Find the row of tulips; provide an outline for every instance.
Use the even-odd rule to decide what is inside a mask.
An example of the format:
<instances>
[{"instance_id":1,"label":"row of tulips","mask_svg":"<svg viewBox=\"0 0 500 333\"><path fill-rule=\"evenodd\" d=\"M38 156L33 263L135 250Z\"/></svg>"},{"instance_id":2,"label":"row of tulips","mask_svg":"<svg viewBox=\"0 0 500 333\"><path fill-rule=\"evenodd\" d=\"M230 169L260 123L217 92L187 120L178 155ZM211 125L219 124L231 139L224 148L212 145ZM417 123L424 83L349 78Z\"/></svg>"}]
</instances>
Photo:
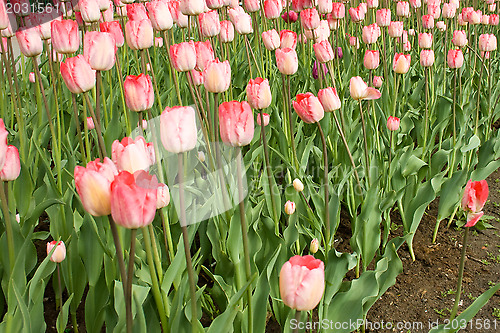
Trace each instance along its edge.
<instances>
[{"instance_id":1,"label":"row of tulips","mask_svg":"<svg viewBox=\"0 0 500 333\"><path fill-rule=\"evenodd\" d=\"M19 225L4 218L8 251L2 258L2 291L7 307L2 325L21 331L22 327L44 331L42 293L34 293L32 287L48 288L46 278L57 269L58 331L64 331L69 313L74 331L78 331L77 308L85 298L85 324L88 331L99 331L102 326L119 331L203 330L200 319L209 317L209 331L264 331L268 310L285 331L294 313L299 320L318 306L317 316L335 323L364 319L369 308L394 282L403 267L396 251L406 241L413 257L412 239L428 204L440 195L435 237L441 220L460 218L459 225L485 227L480 218L488 194L486 182L466 181L483 179L500 166L498 132L492 126L499 117L496 60L498 14L495 2L487 1L475 9L456 0L445 3L415 0L381 4L373 0L355 6L333 1L243 1L242 6L233 1L174 0L137 3L85 0L56 3L42 14L20 9L26 1L0 2L2 68L0 112L20 152L17 164L5 152L5 181L11 180L2 199L3 216L19 214ZM349 252L339 253L334 241L342 209L350 215L352 233ZM37 265L32 259L33 241L50 237L39 230L48 219L51 241L47 246L48 257ZM228 211L213 213L204 223L195 223L197 214L220 200ZM403 223L403 236L391 236L391 210L397 210ZM22 56L16 61L11 41L16 36ZM213 196L201 197L206 185L214 188ZM354 268L355 279L345 282L345 274ZM236 171L222 162L234 158ZM250 187L246 199L244 170ZM451 316L458 314L458 296ZM234 149L225 152L218 141ZM459 213L461 188L466 185ZM226 205L229 195L237 198L233 203ZM456 293L461 292L461 272Z\"/></svg>"}]
</instances>

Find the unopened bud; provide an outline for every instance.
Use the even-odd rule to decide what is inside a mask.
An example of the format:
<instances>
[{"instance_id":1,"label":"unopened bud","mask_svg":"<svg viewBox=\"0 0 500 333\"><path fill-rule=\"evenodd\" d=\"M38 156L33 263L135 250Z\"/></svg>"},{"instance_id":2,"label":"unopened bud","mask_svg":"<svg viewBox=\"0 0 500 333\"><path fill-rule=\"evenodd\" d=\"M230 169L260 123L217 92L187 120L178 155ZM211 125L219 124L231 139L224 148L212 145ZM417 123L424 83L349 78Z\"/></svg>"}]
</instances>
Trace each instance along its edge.
<instances>
[{"instance_id":1,"label":"unopened bud","mask_svg":"<svg viewBox=\"0 0 500 333\"><path fill-rule=\"evenodd\" d=\"M310 251L313 255L314 254L319 250L319 242L317 238L315 238L311 241L310 246Z\"/></svg>"},{"instance_id":2,"label":"unopened bud","mask_svg":"<svg viewBox=\"0 0 500 333\"><path fill-rule=\"evenodd\" d=\"M297 178L295 180L294 178L293 185L294 189L298 192L302 192L304 190L304 186L302 182Z\"/></svg>"}]
</instances>

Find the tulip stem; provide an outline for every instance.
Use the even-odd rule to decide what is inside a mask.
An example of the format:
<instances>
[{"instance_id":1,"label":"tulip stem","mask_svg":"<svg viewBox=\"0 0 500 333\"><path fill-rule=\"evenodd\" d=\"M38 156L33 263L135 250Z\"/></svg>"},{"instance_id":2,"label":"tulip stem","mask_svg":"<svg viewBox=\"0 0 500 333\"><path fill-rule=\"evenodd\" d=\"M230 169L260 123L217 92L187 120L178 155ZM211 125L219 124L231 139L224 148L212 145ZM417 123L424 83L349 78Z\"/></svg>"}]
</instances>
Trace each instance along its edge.
<instances>
[{"instance_id":1,"label":"tulip stem","mask_svg":"<svg viewBox=\"0 0 500 333\"><path fill-rule=\"evenodd\" d=\"M325 256L327 259L330 248L330 229L329 206L329 189L328 170L328 166L327 147L324 133L321 126L319 122L317 122L318 129L320 133L321 141L322 139L323 150L324 172L324 178L323 182L324 190L324 198L325 204L324 209L325 209L324 213L326 233L325 250Z\"/></svg>"},{"instance_id":2,"label":"tulip stem","mask_svg":"<svg viewBox=\"0 0 500 333\"><path fill-rule=\"evenodd\" d=\"M429 95L428 68L424 66L425 82L425 112L424 131L423 146L422 155L424 156L426 152L425 151L427 144L428 126L428 122L429 114L428 116ZM454 127L455 125L455 109L453 109L454 120L453 125ZM454 130L454 141L455 139L455 128Z\"/></svg>"},{"instance_id":3,"label":"tulip stem","mask_svg":"<svg viewBox=\"0 0 500 333\"><path fill-rule=\"evenodd\" d=\"M246 34L244 37L245 39L245 43L246 53L248 61L248 65L250 74L250 78L253 79L253 74L252 69L250 56L249 52L249 48L246 42L247 40Z\"/></svg>"},{"instance_id":4,"label":"tulip stem","mask_svg":"<svg viewBox=\"0 0 500 333\"><path fill-rule=\"evenodd\" d=\"M183 157L182 153L178 153L178 165L179 193L179 198L180 222L182 231L185 254L187 270L188 270L188 274L190 289L191 306L192 316L191 320L192 332L197 332L197 313L196 290L194 273L190 251L189 239L188 235L187 226L187 222L185 209L184 192L184 174Z\"/></svg>"},{"instance_id":5,"label":"tulip stem","mask_svg":"<svg viewBox=\"0 0 500 333\"><path fill-rule=\"evenodd\" d=\"M148 62L150 64L151 68L150 72L151 72L152 79L154 86L154 88L160 109L160 112L164 111L163 110L163 108L161 100L159 93L156 77L155 73L154 72L154 68L151 59L149 51L149 49L146 49L145 52L147 56ZM144 54L144 50L141 50L142 54ZM145 70L145 74L147 73Z\"/></svg>"},{"instance_id":6,"label":"tulip stem","mask_svg":"<svg viewBox=\"0 0 500 333\"><path fill-rule=\"evenodd\" d=\"M127 134L129 134L129 136L132 131L130 121L130 117L128 107L127 109L126 104L124 96L124 84L122 74L122 70L120 62L120 57L116 56L115 62L117 71L117 75L119 79L120 90L123 109L123 111L127 128Z\"/></svg>"},{"instance_id":7,"label":"tulip stem","mask_svg":"<svg viewBox=\"0 0 500 333\"><path fill-rule=\"evenodd\" d=\"M290 76L286 75L287 83L284 89L286 89L286 93L287 95L285 100L286 104L286 107L288 115L288 122L289 128L290 142L292 149L293 157L295 164L296 169L296 173L299 174L300 165L299 164L296 149L293 129L293 125L291 109L291 101Z\"/></svg>"},{"instance_id":8,"label":"tulip stem","mask_svg":"<svg viewBox=\"0 0 500 333\"><path fill-rule=\"evenodd\" d=\"M296 310L295 315L295 321L296 323L300 323L301 316L301 312L300 310ZM299 326L301 325L296 325L296 326L293 331L293 333L298 333L299 331Z\"/></svg>"},{"instance_id":9,"label":"tulip stem","mask_svg":"<svg viewBox=\"0 0 500 333\"><path fill-rule=\"evenodd\" d=\"M59 307L59 311L62 311L63 300L62 293L62 287L60 269L60 264L58 263L56 263L57 270L58 284L58 289Z\"/></svg>"},{"instance_id":10,"label":"tulip stem","mask_svg":"<svg viewBox=\"0 0 500 333\"><path fill-rule=\"evenodd\" d=\"M457 313L461 295L462 290L462 286L463 274L465 262L465 258L467 243L469 227L468 227L464 229L463 245L462 243L461 257L459 267L458 276L457 287L455 295L456 295L454 305L451 312L450 318L450 322L454 319Z\"/></svg>"},{"instance_id":11,"label":"tulip stem","mask_svg":"<svg viewBox=\"0 0 500 333\"><path fill-rule=\"evenodd\" d=\"M253 59L260 77L263 77L263 75L261 70L257 61L254 53L251 47L249 40L248 41L247 35L244 35L245 42L251 55L252 55L252 59ZM260 43L259 44L260 46Z\"/></svg>"},{"instance_id":12,"label":"tulip stem","mask_svg":"<svg viewBox=\"0 0 500 333\"><path fill-rule=\"evenodd\" d=\"M182 101L180 93L179 85L177 76L177 72L173 69L169 51L170 49L171 42L168 34L167 31L164 31L165 46L167 51L167 55L169 62L169 68L172 75L174 81L174 85L176 92L179 105L182 105Z\"/></svg>"},{"instance_id":13,"label":"tulip stem","mask_svg":"<svg viewBox=\"0 0 500 333\"><path fill-rule=\"evenodd\" d=\"M265 131L264 118L262 110L258 110L260 111L259 115L261 124L261 133L264 152L265 163L266 173L268 179L268 183L271 200L273 217L275 224L275 232L277 236L279 233L279 223L276 204L275 199L273 193L271 169L269 157L269 153L267 144L266 135Z\"/></svg>"},{"instance_id":14,"label":"tulip stem","mask_svg":"<svg viewBox=\"0 0 500 333\"><path fill-rule=\"evenodd\" d=\"M15 251L13 233L9 209L7 201L7 197L5 191L4 181L0 181L0 199L1 203L2 211L4 218L8 246L8 250L10 269L11 274L14 267L15 259Z\"/></svg>"},{"instance_id":15,"label":"tulip stem","mask_svg":"<svg viewBox=\"0 0 500 333\"><path fill-rule=\"evenodd\" d=\"M368 183L369 187L371 183L370 174L370 163L368 154L369 154L368 150L367 139L366 126L363 113L362 104L361 100L360 99L359 104L362 126L364 141L365 158L366 168L366 175Z\"/></svg>"},{"instance_id":16,"label":"tulip stem","mask_svg":"<svg viewBox=\"0 0 500 333\"><path fill-rule=\"evenodd\" d=\"M79 116L78 114L76 101L75 94L72 93L72 99L73 109L75 120L76 127L77 131L77 137L79 142L81 154L81 160L86 160L85 155L85 149L82 138L81 131Z\"/></svg>"},{"instance_id":17,"label":"tulip stem","mask_svg":"<svg viewBox=\"0 0 500 333\"><path fill-rule=\"evenodd\" d=\"M479 76L479 80L477 92L477 93L476 114L474 134L477 135L477 133L479 122L479 115L480 103L480 99L481 85L482 81L481 79L483 74L484 66L485 55L483 55L482 59L481 70Z\"/></svg>"},{"instance_id":18,"label":"tulip stem","mask_svg":"<svg viewBox=\"0 0 500 333\"><path fill-rule=\"evenodd\" d=\"M456 89L457 73L458 69L455 69L454 72L453 96L453 150L452 159L449 172L449 175L450 179L453 174L455 167L454 167L456 156L456 104Z\"/></svg>"},{"instance_id":19,"label":"tulip stem","mask_svg":"<svg viewBox=\"0 0 500 333\"><path fill-rule=\"evenodd\" d=\"M236 158L237 166L237 179L238 185L239 203L240 219L242 231L243 246L245 262L246 279L250 282L251 276L251 269L247 228L244 203L244 198L242 176L242 159L241 148L237 146L237 154ZM248 317L248 332L251 333L253 332L252 304L251 300L252 296L252 288L248 286L247 291L247 297L248 307L247 311ZM272 192L271 195L272 198Z\"/></svg>"},{"instance_id":20,"label":"tulip stem","mask_svg":"<svg viewBox=\"0 0 500 333\"><path fill-rule=\"evenodd\" d=\"M137 229L131 229L131 234L129 258L128 264L126 284L123 287L125 300L126 316L126 325L127 333L131 333L133 327L131 306L132 292L132 282L134 266L135 248Z\"/></svg>"},{"instance_id":21,"label":"tulip stem","mask_svg":"<svg viewBox=\"0 0 500 333\"><path fill-rule=\"evenodd\" d=\"M89 97L87 92L83 92L84 96L88 106L90 112L95 124L95 128L97 132L98 141L100 152L101 159L107 156L106 148L105 145L104 141L100 124L97 119L95 114Z\"/></svg>"}]
</instances>

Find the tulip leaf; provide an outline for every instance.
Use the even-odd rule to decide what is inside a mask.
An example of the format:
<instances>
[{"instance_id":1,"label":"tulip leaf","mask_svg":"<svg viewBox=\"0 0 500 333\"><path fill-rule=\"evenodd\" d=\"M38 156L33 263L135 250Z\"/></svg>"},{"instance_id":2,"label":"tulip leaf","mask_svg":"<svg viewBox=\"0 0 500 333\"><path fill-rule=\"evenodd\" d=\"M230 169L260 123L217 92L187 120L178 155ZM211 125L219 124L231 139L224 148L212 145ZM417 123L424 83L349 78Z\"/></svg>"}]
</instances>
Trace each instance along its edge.
<instances>
[{"instance_id":1,"label":"tulip leaf","mask_svg":"<svg viewBox=\"0 0 500 333\"><path fill-rule=\"evenodd\" d=\"M440 221L450 216L455 208L460 202L462 194L462 188L465 184L466 178L466 174L465 170L459 170L452 175L452 177L445 180L442 186L439 200L439 204L437 220Z\"/></svg>"},{"instance_id":2,"label":"tulip leaf","mask_svg":"<svg viewBox=\"0 0 500 333\"><path fill-rule=\"evenodd\" d=\"M21 168L19 176L14 182L14 194L16 203L16 207L18 211L21 216L26 217L30 204L33 192L33 184L30 173L30 169L21 161Z\"/></svg>"},{"instance_id":3,"label":"tulip leaf","mask_svg":"<svg viewBox=\"0 0 500 333\"><path fill-rule=\"evenodd\" d=\"M60 333L65 331L67 323L69 311L69 307L73 298L74 294L71 294L64 304L57 318L56 324L57 332Z\"/></svg>"},{"instance_id":4,"label":"tulip leaf","mask_svg":"<svg viewBox=\"0 0 500 333\"><path fill-rule=\"evenodd\" d=\"M461 153L465 153L474 149L475 149L480 146L481 142L478 136L474 134L469 140L469 143L466 145L460 148Z\"/></svg>"},{"instance_id":5,"label":"tulip leaf","mask_svg":"<svg viewBox=\"0 0 500 333\"><path fill-rule=\"evenodd\" d=\"M342 253L338 252L333 248L328 255L328 265L326 265L325 274L325 285L324 300L325 306L329 305L332 299L335 294L339 289L342 283L344 277L347 272L355 267L356 263L356 255L348 253Z\"/></svg>"},{"instance_id":6,"label":"tulip leaf","mask_svg":"<svg viewBox=\"0 0 500 333\"><path fill-rule=\"evenodd\" d=\"M407 177L416 173L424 166L428 164L419 158L412 154L408 159L405 164L402 170L402 173L403 177Z\"/></svg>"}]
</instances>

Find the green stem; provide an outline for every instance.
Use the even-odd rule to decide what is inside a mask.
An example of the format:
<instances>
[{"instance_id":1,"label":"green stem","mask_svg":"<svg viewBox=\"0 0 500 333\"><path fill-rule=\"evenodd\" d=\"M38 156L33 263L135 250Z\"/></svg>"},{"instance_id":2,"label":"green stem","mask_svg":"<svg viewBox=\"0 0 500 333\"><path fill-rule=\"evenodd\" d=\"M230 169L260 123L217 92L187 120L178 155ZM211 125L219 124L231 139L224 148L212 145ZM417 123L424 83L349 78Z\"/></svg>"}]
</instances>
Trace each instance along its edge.
<instances>
[{"instance_id":1,"label":"green stem","mask_svg":"<svg viewBox=\"0 0 500 333\"><path fill-rule=\"evenodd\" d=\"M462 289L462 284L464 267L465 263L465 258L467 243L469 229L468 227L464 229L463 245L462 243L461 257L459 267L458 276L457 287L455 295L455 300L454 305L452 309L450 317L450 321L452 321L455 317L458 311L458 306L459 306Z\"/></svg>"},{"instance_id":2,"label":"green stem","mask_svg":"<svg viewBox=\"0 0 500 333\"><path fill-rule=\"evenodd\" d=\"M153 254L154 261L158 276L159 282L161 284L163 280L163 270L159 254L153 227L151 223L148 227L149 232L152 246Z\"/></svg>"},{"instance_id":3,"label":"green stem","mask_svg":"<svg viewBox=\"0 0 500 333\"><path fill-rule=\"evenodd\" d=\"M361 100L360 99L359 104L360 111L362 126L364 142L365 157L366 169L366 173L368 184L369 187L371 185L370 172L370 163L368 154L369 154L368 150L366 126L363 113L362 104Z\"/></svg>"},{"instance_id":4,"label":"green stem","mask_svg":"<svg viewBox=\"0 0 500 333\"><path fill-rule=\"evenodd\" d=\"M76 101L75 94L71 93L72 97L73 110L77 132L77 136L80 147L81 156L81 160L85 160L85 149L82 138L81 131L79 116L78 114Z\"/></svg>"},{"instance_id":5,"label":"green stem","mask_svg":"<svg viewBox=\"0 0 500 333\"><path fill-rule=\"evenodd\" d=\"M325 209L324 213L326 234L325 239L326 237L325 246L325 258L327 258L329 253L331 240L330 234L331 230L330 229L329 206L329 191L328 170L328 166L327 147L324 133L321 126L319 122L317 122L318 129L320 133L321 141L322 139L323 150L324 172L323 187L324 185L324 198L325 204L324 209Z\"/></svg>"},{"instance_id":6,"label":"green stem","mask_svg":"<svg viewBox=\"0 0 500 333\"><path fill-rule=\"evenodd\" d=\"M62 310L63 301L62 292L62 287L60 269L60 264L58 263L56 263L57 270L58 286L58 290L59 308L60 313Z\"/></svg>"},{"instance_id":7,"label":"green stem","mask_svg":"<svg viewBox=\"0 0 500 333\"><path fill-rule=\"evenodd\" d=\"M132 282L134 266L135 254L135 248L137 229L131 229L131 233L129 258L127 274L126 285L123 286L126 312L126 327L127 333L131 333L133 328L132 313L131 307L132 293Z\"/></svg>"},{"instance_id":8,"label":"green stem","mask_svg":"<svg viewBox=\"0 0 500 333\"><path fill-rule=\"evenodd\" d=\"M426 67L424 68L425 78L425 112L424 133L424 138L422 155L425 155L425 150L427 145L428 127L428 117L429 119L428 112L429 99L428 74L428 68ZM453 111L455 111L454 108Z\"/></svg>"},{"instance_id":9,"label":"green stem","mask_svg":"<svg viewBox=\"0 0 500 333\"><path fill-rule=\"evenodd\" d=\"M15 248L14 244L13 231L11 222L10 213L8 206L7 196L6 196L4 183L2 180L0 183L0 198L2 209L6 229L6 233L8 248L9 261L10 273L12 273L14 267L15 259Z\"/></svg>"},{"instance_id":10,"label":"green stem","mask_svg":"<svg viewBox=\"0 0 500 333\"><path fill-rule=\"evenodd\" d=\"M129 111L127 107L126 108L126 104L124 96L124 86L122 70L121 65L119 59L120 59L117 55L115 64L116 64L117 73L119 80L120 89L122 104L123 112L125 119L127 130L127 134L131 135L130 134L132 131L131 127Z\"/></svg>"},{"instance_id":11,"label":"green stem","mask_svg":"<svg viewBox=\"0 0 500 333\"><path fill-rule=\"evenodd\" d=\"M287 96L285 101L288 114L288 122L291 148L292 148L293 157L295 164L297 174L298 173L300 173L300 166L297 155L295 143L293 127L293 123L291 109L291 103L290 80L290 76L286 75L287 83L285 88L287 92Z\"/></svg>"},{"instance_id":12,"label":"green stem","mask_svg":"<svg viewBox=\"0 0 500 333\"><path fill-rule=\"evenodd\" d=\"M94 121L96 132L97 130L97 135L99 147L100 154L102 159L103 158L107 156L107 154L106 149L104 141L100 124L97 119L96 114L95 114L89 97L87 93L85 92L84 91L84 96L88 106L89 110Z\"/></svg>"},{"instance_id":13,"label":"green stem","mask_svg":"<svg viewBox=\"0 0 500 333\"><path fill-rule=\"evenodd\" d=\"M484 62L485 56L483 56L481 64L481 70L479 76L479 80L477 92L476 114L475 127L474 134L477 135L477 132L479 123L479 119L480 99L481 85L482 81L481 78L482 78L484 67Z\"/></svg>"},{"instance_id":14,"label":"green stem","mask_svg":"<svg viewBox=\"0 0 500 333\"><path fill-rule=\"evenodd\" d=\"M300 310L296 310L295 315L295 319L297 324L300 322L301 316L301 312ZM295 325L297 326L294 328L293 333L298 333L299 331L299 325Z\"/></svg>"}]
</instances>

